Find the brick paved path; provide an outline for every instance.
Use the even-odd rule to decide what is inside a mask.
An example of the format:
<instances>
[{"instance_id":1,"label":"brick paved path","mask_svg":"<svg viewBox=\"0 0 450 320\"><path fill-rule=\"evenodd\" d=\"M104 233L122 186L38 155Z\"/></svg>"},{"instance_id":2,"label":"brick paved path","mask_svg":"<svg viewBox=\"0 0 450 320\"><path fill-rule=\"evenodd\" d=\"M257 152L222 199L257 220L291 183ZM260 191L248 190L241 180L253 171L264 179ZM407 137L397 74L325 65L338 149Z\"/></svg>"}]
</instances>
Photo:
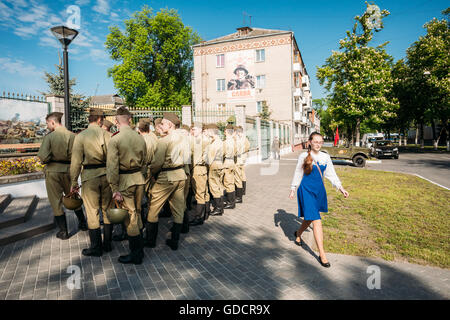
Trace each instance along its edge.
<instances>
[{"instance_id":1,"label":"brick paved path","mask_svg":"<svg viewBox=\"0 0 450 320\"><path fill-rule=\"evenodd\" d=\"M223 217L212 217L202 226L191 227L190 234L182 235L179 250L173 251L165 245L165 238L170 226L169 218L161 218L157 247L153 249L145 248L144 264L137 266L123 265L117 262L118 256L128 252L128 242L114 243L114 250L100 258L83 257L80 251L88 246L88 232L77 231L74 213L69 214L69 229L73 235L67 242L55 238L56 231L0 247L0 299L450 299L450 270L381 260L332 254L326 255L333 267L326 269L320 266L315 253L308 247L303 249L295 245L292 233L297 229L300 223L296 216L296 201L288 201L289 186L298 152L282 158L277 175L260 175L260 169L265 165L251 165L247 167L248 185L243 204L238 204L235 210L226 210ZM368 290L367 285L367 268L371 265L378 265L381 271L381 290ZM68 290L67 281L71 275L66 270L71 264L81 268L81 289Z\"/></svg>"}]
</instances>

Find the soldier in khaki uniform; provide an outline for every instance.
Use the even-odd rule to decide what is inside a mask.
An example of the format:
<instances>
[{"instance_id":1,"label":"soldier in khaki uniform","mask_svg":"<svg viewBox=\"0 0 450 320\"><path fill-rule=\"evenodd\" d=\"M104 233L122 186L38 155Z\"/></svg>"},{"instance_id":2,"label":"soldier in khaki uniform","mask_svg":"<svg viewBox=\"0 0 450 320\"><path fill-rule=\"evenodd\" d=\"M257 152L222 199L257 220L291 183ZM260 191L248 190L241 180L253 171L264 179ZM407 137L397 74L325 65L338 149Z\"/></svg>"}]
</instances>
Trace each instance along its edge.
<instances>
[{"instance_id":1,"label":"soldier in khaki uniform","mask_svg":"<svg viewBox=\"0 0 450 320\"><path fill-rule=\"evenodd\" d=\"M71 183L71 192L78 192L79 188L78 183L78 178L81 171L81 180L82 184L81 195L86 210L90 241L91 243L90 248L82 250L82 254L88 256L101 256L105 252L110 252L112 249L111 242L113 225L111 225L106 214L107 210L111 207L112 193L106 177L107 146L111 137L107 131L101 128L104 116L103 111L94 108L89 115L89 126L75 137L72 152L70 171ZM102 244L99 210L100 208L103 214L103 227L104 235Z\"/></svg>"},{"instance_id":2,"label":"soldier in khaki uniform","mask_svg":"<svg viewBox=\"0 0 450 320\"><path fill-rule=\"evenodd\" d=\"M165 136L159 139L157 148L153 159L150 165L152 174L157 176L156 181L151 190L152 196L146 226L146 235L145 246L154 248L156 246L156 242L158 230L158 214L168 200L173 216L173 222L171 239L167 239L166 243L173 250L177 250L181 230L185 211L184 189L186 178L183 149L183 137L174 129L180 122L179 118L173 113L164 113L163 119L161 123L163 132Z\"/></svg>"},{"instance_id":3,"label":"soldier in khaki uniform","mask_svg":"<svg viewBox=\"0 0 450 320\"><path fill-rule=\"evenodd\" d=\"M225 190L225 196L226 200L224 209L235 209L235 183L234 178L235 164L234 160L236 153L236 147L235 140L233 136L234 133L233 126L234 125L228 124L225 129L225 135L226 139L223 143L224 153L224 160L223 169L224 175L223 182Z\"/></svg>"},{"instance_id":4,"label":"soldier in khaki uniform","mask_svg":"<svg viewBox=\"0 0 450 320\"><path fill-rule=\"evenodd\" d=\"M208 177L208 170L206 164L206 150L208 143L206 139L203 139L202 128L202 123L194 122L191 129L191 145L192 171L191 183L192 189L195 196L196 204L193 213L193 218L190 222L190 225L194 226L203 224L207 217L206 206L209 194L208 193L208 187L207 183Z\"/></svg>"},{"instance_id":5,"label":"soldier in khaki uniform","mask_svg":"<svg viewBox=\"0 0 450 320\"><path fill-rule=\"evenodd\" d=\"M243 149L243 154L241 158L241 162L243 163L241 167L242 168L241 172L242 180L242 187L243 185L242 195L245 195L246 191L246 179L245 168L245 164L248 154L250 147L250 143L247 137L244 132L242 127L239 128L238 136L241 140L244 146Z\"/></svg>"},{"instance_id":6,"label":"soldier in khaki uniform","mask_svg":"<svg viewBox=\"0 0 450 320\"><path fill-rule=\"evenodd\" d=\"M192 194L190 182L191 172L190 163L191 165L191 160L190 143L191 145L190 136L190 127L186 125L182 125L182 126L176 129L183 138L183 142L181 146L183 147L183 155L184 159L183 160L186 178L184 189L185 213L184 211L182 230L181 228L181 233L189 233L189 217L188 212L191 208Z\"/></svg>"},{"instance_id":7,"label":"soldier in khaki uniform","mask_svg":"<svg viewBox=\"0 0 450 320\"><path fill-rule=\"evenodd\" d=\"M154 120L155 126L155 133L158 138L165 136L166 134L167 133L163 132L161 125L162 118L158 118Z\"/></svg>"},{"instance_id":8,"label":"soldier in khaki uniform","mask_svg":"<svg viewBox=\"0 0 450 320\"><path fill-rule=\"evenodd\" d=\"M138 264L142 263L143 255L143 241L141 233L142 223L140 215L140 211L141 203L144 191L145 180L144 176L147 170L147 157L145 140L136 132L132 130L130 126L131 114L126 108L122 107L117 110L116 121L119 131L112 136L108 145L107 164L107 179L111 186L113 200L122 203L123 208L127 210L129 215L125 220L125 224L130 246L130 254L119 257L119 262L127 264L129 263Z\"/></svg>"},{"instance_id":9,"label":"soldier in khaki uniform","mask_svg":"<svg viewBox=\"0 0 450 320\"><path fill-rule=\"evenodd\" d=\"M208 183L211 194L213 198L213 209L210 214L212 216L219 216L223 214L224 204L223 200L224 188L222 183L223 177L223 143L219 135L219 130L217 124L210 124L206 125L207 133L211 140L211 142L208 146L207 151L207 162L209 166L208 177Z\"/></svg>"},{"instance_id":10,"label":"soldier in khaki uniform","mask_svg":"<svg viewBox=\"0 0 450 320\"><path fill-rule=\"evenodd\" d=\"M112 135L111 130L111 128L114 124L111 122L105 119L104 118L101 128L105 130Z\"/></svg>"},{"instance_id":11,"label":"soldier in khaki uniform","mask_svg":"<svg viewBox=\"0 0 450 320\"><path fill-rule=\"evenodd\" d=\"M236 145L236 162L234 174L236 190L236 203L241 203L243 202L242 198L243 194L243 173L245 162L244 156L245 150L245 144L242 138L242 135L240 135L243 131L241 126L234 126L234 137Z\"/></svg>"},{"instance_id":12,"label":"soldier in khaki uniform","mask_svg":"<svg viewBox=\"0 0 450 320\"><path fill-rule=\"evenodd\" d=\"M63 193L67 196L70 192L70 175L69 171L71 158L72 148L75 134L67 130L61 123L62 113L58 112L54 112L47 115L46 119L47 127L51 132L45 136L38 152L38 156L41 162L46 165L44 169L46 187L49 201L54 213L56 222L60 230L55 237L64 240L69 238L65 213L62 207L62 201ZM87 230L86 220L81 206L78 210L74 210L79 222L78 228L84 231Z\"/></svg>"}]
</instances>

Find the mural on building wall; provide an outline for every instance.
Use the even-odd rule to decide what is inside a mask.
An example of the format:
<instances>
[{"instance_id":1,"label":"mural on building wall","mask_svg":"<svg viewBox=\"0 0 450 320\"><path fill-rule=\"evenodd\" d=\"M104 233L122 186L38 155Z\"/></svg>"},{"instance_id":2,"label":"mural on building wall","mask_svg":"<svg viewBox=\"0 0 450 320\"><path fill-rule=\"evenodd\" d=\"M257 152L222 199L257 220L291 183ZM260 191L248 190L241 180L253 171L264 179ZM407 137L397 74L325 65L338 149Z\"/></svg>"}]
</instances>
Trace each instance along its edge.
<instances>
[{"instance_id":1,"label":"mural on building wall","mask_svg":"<svg viewBox=\"0 0 450 320\"><path fill-rule=\"evenodd\" d=\"M46 123L45 118L48 113L48 104L41 102L27 101L11 99L0 99L0 145L9 144L36 143L41 142L46 132Z\"/></svg>"},{"instance_id":2,"label":"mural on building wall","mask_svg":"<svg viewBox=\"0 0 450 320\"><path fill-rule=\"evenodd\" d=\"M253 98L255 97L255 89L254 66L254 51L250 50L245 51L237 51L226 54L226 60L225 64L227 69L227 98L233 100L243 100Z\"/></svg>"}]
</instances>

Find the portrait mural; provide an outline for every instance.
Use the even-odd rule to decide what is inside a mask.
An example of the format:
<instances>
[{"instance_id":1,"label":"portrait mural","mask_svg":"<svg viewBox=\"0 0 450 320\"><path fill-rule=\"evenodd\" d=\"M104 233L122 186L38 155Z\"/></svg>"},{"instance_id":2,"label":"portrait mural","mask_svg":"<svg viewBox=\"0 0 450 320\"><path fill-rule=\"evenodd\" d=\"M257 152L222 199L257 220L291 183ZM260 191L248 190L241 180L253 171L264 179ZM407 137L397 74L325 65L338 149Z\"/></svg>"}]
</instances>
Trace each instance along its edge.
<instances>
[{"instance_id":1,"label":"portrait mural","mask_svg":"<svg viewBox=\"0 0 450 320\"><path fill-rule=\"evenodd\" d=\"M255 88L254 65L254 50L247 50L245 51L241 51L231 52L226 55L226 60L225 65L227 69L227 98L233 100L243 100L253 98L255 97Z\"/></svg>"}]
</instances>

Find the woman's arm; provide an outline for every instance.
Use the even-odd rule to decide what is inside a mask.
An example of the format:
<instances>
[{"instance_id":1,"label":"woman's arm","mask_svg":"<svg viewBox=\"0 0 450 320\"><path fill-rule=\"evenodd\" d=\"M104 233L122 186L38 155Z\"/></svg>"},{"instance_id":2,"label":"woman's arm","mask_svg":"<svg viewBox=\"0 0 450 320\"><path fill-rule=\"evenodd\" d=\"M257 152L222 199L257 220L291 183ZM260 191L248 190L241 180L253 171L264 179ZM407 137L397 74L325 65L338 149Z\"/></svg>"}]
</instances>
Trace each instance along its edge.
<instances>
[{"instance_id":1,"label":"woman's arm","mask_svg":"<svg viewBox=\"0 0 450 320\"><path fill-rule=\"evenodd\" d=\"M340 190L342 186L341 182L336 173L331 159L329 155L327 154L324 155L327 157L326 164L327 162L327 166L324 172L324 177L328 179L334 187L338 190Z\"/></svg>"},{"instance_id":2,"label":"woman's arm","mask_svg":"<svg viewBox=\"0 0 450 320\"><path fill-rule=\"evenodd\" d=\"M294 174L291 184L291 190L294 190L299 186L303 176L303 168L302 168L304 160L307 154L308 153L302 153L299 157L296 168Z\"/></svg>"}]
</instances>

